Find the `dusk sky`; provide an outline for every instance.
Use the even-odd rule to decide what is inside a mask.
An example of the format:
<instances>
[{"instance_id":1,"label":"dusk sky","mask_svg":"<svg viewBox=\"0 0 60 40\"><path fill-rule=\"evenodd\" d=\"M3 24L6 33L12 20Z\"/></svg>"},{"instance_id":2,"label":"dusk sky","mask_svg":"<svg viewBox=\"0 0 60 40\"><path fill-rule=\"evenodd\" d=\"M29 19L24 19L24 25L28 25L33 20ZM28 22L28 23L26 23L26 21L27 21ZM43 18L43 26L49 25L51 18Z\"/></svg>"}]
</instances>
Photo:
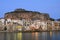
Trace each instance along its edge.
<instances>
[{"instance_id":1,"label":"dusk sky","mask_svg":"<svg viewBox=\"0 0 60 40\"><path fill-rule=\"evenodd\" d=\"M0 0L0 18L3 17L5 16L3 15L7 12L10 12L18 8L22 8L27 10L36 11L43 13L48 13L49 14L51 18L57 19L60 18L60 0Z\"/></svg>"}]
</instances>

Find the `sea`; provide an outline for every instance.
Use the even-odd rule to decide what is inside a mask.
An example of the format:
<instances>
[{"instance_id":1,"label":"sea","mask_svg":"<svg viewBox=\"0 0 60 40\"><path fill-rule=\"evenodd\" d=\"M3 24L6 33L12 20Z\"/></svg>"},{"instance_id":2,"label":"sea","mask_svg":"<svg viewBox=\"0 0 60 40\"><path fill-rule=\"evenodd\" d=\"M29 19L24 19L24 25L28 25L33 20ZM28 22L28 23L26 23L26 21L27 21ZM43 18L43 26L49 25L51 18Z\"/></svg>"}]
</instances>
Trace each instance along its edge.
<instances>
[{"instance_id":1,"label":"sea","mask_svg":"<svg viewBox=\"0 0 60 40\"><path fill-rule=\"evenodd\" d=\"M60 40L60 31L54 31L52 32L0 32L0 40Z\"/></svg>"}]
</instances>

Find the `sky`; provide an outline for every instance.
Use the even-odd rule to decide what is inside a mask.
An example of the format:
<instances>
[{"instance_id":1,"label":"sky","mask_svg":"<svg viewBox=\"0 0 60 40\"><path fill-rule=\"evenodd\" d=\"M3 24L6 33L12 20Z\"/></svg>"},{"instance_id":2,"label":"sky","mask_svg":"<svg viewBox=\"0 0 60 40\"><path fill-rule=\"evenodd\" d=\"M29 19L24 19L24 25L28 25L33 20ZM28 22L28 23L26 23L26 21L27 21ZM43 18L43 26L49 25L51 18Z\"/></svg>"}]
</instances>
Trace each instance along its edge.
<instances>
[{"instance_id":1,"label":"sky","mask_svg":"<svg viewBox=\"0 0 60 40\"><path fill-rule=\"evenodd\" d=\"M5 13L13 11L18 8L21 8L32 11L37 11L43 13L48 13L49 14L51 18L57 19L60 18L60 0L0 0L0 19L2 16L3 18Z\"/></svg>"}]
</instances>

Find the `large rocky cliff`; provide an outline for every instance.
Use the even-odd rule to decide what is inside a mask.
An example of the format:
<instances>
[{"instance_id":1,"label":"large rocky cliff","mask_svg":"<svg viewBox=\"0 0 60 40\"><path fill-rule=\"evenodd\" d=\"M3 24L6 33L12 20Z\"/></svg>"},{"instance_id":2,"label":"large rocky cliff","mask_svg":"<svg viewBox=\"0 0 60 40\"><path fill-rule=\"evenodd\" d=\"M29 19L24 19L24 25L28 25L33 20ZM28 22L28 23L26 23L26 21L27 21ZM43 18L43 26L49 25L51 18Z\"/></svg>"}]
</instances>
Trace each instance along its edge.
<instances>
[{"instance_id":1,"label":"large rocky cliff","mask_svg":"<svg viewBox=\"0 0 60 40\"><path fill-rule=\"evenodd\" d=\"M32 20L38 20L36 19L41 20L49 20L50 18L50 16L46 13L42 13L34 11L28 11L24 9L18 9L14 10L15 11L5 13L5 17L3 18L8 19L8 18L13 19L18 19L23 20L21 19Z\"/></svg>"}]
</instances>

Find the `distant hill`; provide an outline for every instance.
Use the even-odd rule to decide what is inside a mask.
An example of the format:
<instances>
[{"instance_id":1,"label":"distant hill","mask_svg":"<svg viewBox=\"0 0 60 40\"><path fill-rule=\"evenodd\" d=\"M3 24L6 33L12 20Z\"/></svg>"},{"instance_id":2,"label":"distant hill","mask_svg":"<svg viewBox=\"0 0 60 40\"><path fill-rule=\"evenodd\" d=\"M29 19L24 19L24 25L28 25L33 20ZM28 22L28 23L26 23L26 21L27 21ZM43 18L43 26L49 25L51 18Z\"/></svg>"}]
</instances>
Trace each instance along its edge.
<instances>
[{"instance_id":1,"label":"distant hill","mask_svg":"<svg viewBox=\"0 0 60 40\"><path fill-rule=\"evenodd\" d=\"M43 20L49 20L50 18L49 14L45 13L42 13L34 11L30 11L23 9L18 9L14 10L15 11L5 13L5 17L3 18L8 19L8 18L13 19L18 19L23 20L21 19L32 20L38 20L36 19Z\"/></svg>"},{"instance_id":2,"label":"distant hill","mask_svg":"<svg viewBox=\"0 0 60 40\"><path fill-rule=\"evenodd\" d=\"M60 17L59 19L56 20L59 21L60 21Z\"/></svg>"}]
</instances>

